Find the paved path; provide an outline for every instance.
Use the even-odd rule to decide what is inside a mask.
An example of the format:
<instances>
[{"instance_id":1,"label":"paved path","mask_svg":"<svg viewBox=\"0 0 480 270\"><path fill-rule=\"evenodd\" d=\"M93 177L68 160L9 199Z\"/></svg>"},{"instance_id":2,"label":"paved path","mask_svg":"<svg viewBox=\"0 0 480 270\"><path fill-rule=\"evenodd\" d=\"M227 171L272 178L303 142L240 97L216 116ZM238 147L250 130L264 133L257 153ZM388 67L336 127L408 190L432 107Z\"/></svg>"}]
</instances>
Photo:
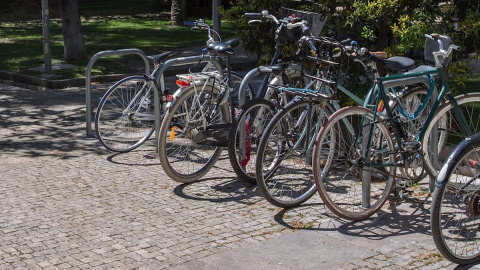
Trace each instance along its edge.
<instances>
[{"instance_id":1,"label":"paved path","mask_svg":"<svg viewBox=\"0 0 480 270\"><path fill-rule=\"evenodd\" d=\"M436 250L429 232L429 204L424 199L390 203L377 215L367 221L354 223L340 220L330 214L317 196L301 207L285 210L272 206L261 197L256 187L237 181L225 155L203 181L185 185L170 180L163 172L157 158L151 158L154 149L152 140L131 153L115 154L104 150L96 140L85 138L85 105L83 87L53 91L34 91L0 84L0 269L455 269L454 265L443 259ZM94 92L95 104L105 89L106 85L95 85Z\"/></svg>"}]
</instances>

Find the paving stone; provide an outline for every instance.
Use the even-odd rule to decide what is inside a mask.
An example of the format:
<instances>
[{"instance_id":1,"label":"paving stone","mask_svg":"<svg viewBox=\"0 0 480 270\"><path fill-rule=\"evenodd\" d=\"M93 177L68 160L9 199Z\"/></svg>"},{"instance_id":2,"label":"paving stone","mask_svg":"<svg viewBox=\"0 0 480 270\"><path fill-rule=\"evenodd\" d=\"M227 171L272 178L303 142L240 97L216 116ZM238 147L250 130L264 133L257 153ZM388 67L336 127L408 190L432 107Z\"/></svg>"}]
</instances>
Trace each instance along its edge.
<instances>
[{"instance_id":1,"label":"paving stone","mask_svg":"<svg viewBox=\"0 0 480 270\"><path fill-rule=\"evenodd\" d=\"M273 206L263 199L257 187L238 181L230 165L225 152L205 180L185 185L170 180L161 168L158 158L150 159L145 156L155 152L153 139L130 153L113 153L104 149L97 140L85 137L85 97L84 88L38 92L0 84L0 166L1 170L0 201L0 269L11 269L14 263L16 268L38 269L52 267L59 269L168 269L206 260L210 257L260 244L299 232L290 225L297 221L313 223L312 231L335 236L331 238L348 248L361 241L369 243L396 238L396 234L423 236L429 232L420 218L414 219L417 231L402 227L406 224L390 220L391 227L377 227L378 235L361 235L367 231L360 227L350 230L355 224L335 219L321 203L319 196L313 196L308 205L286 210ZM444 260L427 265L415 257L420 252L431 252L435 250L433 243L396 241L394 247L383 244L371 249L381 252L373 257L350 259L344 257L337 267L344 269L361 269L375 265L379 268L393 269L441 267L453 270L454 265ZM109 84L96 86L94 93L97 103ZM405 202L406 213L418 205ZM418 217L427 215L419 210Z\"/></svg>"}]
</instances>

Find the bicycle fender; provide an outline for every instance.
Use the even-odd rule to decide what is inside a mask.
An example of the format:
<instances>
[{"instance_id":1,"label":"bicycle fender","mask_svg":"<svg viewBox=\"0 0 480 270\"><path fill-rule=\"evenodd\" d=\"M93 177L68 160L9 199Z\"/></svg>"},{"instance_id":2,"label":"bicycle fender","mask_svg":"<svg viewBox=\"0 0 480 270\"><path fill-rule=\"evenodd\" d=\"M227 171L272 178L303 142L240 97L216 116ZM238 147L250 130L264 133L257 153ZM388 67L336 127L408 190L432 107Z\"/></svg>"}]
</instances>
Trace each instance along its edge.
<instances>
[{"instance_id":1,"label":"bicycle fender","mask_svg":"<svg viewBox=\"0 0 480 270\"><path fill-rule=\"evenodd\" d=\"M166 110L171 107L182 93L182 88L179 88L172 96L172 100L167 103L165 109Z\"/></svg>"},{"instance_id":2,"label":"bicycle fender","mask_svg":"<svg viewBox=\"0 0 480 270\"><path fill-rule=\"evenodd\" d=\"M459 160L462 156L464 152L468 150L476 143L480 141L480 134L476 134L466 138L456 146L442 167L435 181L435 187L440 187L445 186L448 182L453 171L455 165Z\"/></svg>"}]
</instances>

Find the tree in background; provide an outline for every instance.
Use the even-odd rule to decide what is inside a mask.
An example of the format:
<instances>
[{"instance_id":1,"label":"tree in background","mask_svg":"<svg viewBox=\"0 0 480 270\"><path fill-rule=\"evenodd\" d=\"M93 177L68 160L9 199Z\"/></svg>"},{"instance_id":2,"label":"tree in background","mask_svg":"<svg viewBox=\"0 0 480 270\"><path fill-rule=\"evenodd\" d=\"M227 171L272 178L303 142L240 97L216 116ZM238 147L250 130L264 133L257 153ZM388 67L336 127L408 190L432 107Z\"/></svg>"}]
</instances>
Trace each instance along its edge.
<instances>
[{"instance_id":1,"label":"tree in background","mask_svg":"<svg viewBox=\"0 0 480 270\"><path fill-rule=\"evenodd\" d=\"M442 9L438 6L438 1L432 0L419 1L399 0L376 0L372 1L364 0L355 1L351 10L347 15L346 25L358 32L365 40L370 42L372 48L379 50L386 50L395 54L407 54L410 50L421 48L424 42L424 34L432 31L438 19L442 17Z\"/></svg>"},{"instance_id":2,"label":"tree in background","mask_svg":"<svg viewBox=\"0 0 480 270\"><path fill-rule=\"evenodd\" d=\"M80 16L78 6L78 0L59 0L60 8L61 12L62 26L62 31L64 42L64 59L68 61L86 59L86 52Z\"/></svg>"},{"instance_id":3,"label":"tree in background","mask_svg":"<svg viewBox=\"0 0 480 270\"><path fill-rule=\"evenodd\" d=\"M172 26L182 26L184 21L187 19L186 12L186 1L184 0L172 0L171 9L171 22Z\"/></svg>"},{"instance_id":4,"label":"tree in background","mask_svg":"<svg viewBox=\"0 0 480 270\"><path fill-rule=\"evenodd\" d=\"M225 18L232 22L237 30L237 34L242 40L244 46L247 50L255 52L273 50L273 35L274 25L260 24L248 25L243 13L250 12L260 12L265 9L276 16L280 14L280 6L320 12L328 15L328 21L323 30L324 34L328 31L335 33L335 37L349 37L372 50L385 50L391 54L408 54L413 51L423 48L425 40L424 33L437 32L451 36L456 44L466 44L465 49L469 52L476 52L480 43L480 13L479 9L480 1L476 0L462 0L449 1L441 5L439 0L424 0L420 1L402 0L355 0L354 2L346 0L328 1L315 1L325 5L325 9L319 9L307 1L299 2L280 0L265 1L261 0L235 0L231 9L222 11ZM458 25L456 30L453 25Z\"/></svg>"}]
</instances>

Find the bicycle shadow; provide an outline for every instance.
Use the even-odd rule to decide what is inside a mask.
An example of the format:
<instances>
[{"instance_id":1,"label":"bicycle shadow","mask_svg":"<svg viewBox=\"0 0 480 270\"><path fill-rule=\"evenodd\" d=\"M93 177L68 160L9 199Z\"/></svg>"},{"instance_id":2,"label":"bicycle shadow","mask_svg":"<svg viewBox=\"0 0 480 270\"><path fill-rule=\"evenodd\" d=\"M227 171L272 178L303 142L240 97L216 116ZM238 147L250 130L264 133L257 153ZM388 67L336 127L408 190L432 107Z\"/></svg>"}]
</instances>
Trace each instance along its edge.
<instances>
[{"instance_id":1,"label":"bicycle shadow","mask_svg":"<svg viewBox=\"0 0 480 270\"><path fill-rule=\"evenodd\" d=\"M235 177L225 176L227 177L213 176L215 177L204 178L198 181L191 183L182 184L175 187L173 191L175 195L185 199L197 201L206 201L218 203L234 202L246 205L253 205L263 200L263 199L258 190L256 185L249 184Z\"/></svg>"},{"instance_id":2,"label":"bicycle shadow","mask_svg":"<svg viewBox=\"0 0 480 270\"><path fill-rule=\"evenodd\" d=\"M118 153L114 153L108 156L107 157L107 161L111 162L111 163L119 165L134 166L161 166L158 156L155 152L155 148L147 148L143 147L145 148L131 150L133 151Z\"/></svg>"},{"instance_id":3,"label":"bicycle shadow","mask_svg":"<svg viewBox=\"0 0 480 270\"><path fill-rule=\"evenodd\" d=\"M426 202L413 199L399 200L389 200L381 210L368 219L361 221L351 221L342 219L331 213L323 203L317 203L305 204L295 208L285 209L278 212L275 216L275 221L280 224L290 229L298 229L297 224L308 222L295 217L295 212L303 211L302 217L316 215L318 219L310 221L309 230L322 231L335 231L341 234L351 237L359 237L374 240L382 240L394 236L398 236L414 234L430 235L430 213L429 206ZM308 213L314 211L316 213Z\"/></svg>"},{"instance_id":4,"label":"bicycle shadow","mask_svg":"<svg viewBox=\"0 0 480 270\"><path fill-rule=\"evenodd\" d=\"M480 262L476 262L478 263L469 264L469 265L460 266L460 265L454 268L454 270L459 270L476 269L480 269Z\"/></svg>"}]
</instances>

